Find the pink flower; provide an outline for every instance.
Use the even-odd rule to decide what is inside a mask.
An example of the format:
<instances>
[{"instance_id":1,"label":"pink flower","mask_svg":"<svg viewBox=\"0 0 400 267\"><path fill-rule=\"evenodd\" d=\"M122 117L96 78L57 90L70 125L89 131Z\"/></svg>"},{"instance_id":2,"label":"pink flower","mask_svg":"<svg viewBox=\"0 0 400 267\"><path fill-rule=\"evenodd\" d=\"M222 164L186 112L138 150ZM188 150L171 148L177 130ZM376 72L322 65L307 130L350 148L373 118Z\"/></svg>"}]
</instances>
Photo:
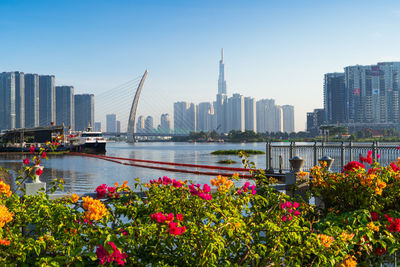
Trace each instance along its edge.
<instances>
[{"instance_id":1,"label":"pink flower","mask_svg":"<svg viewBox=\"0 0 400 267\"><path fill-rule=\"evenodd\" d=\"M168 214L166 214L165 218L166 216L166 221L173 221L174 219L174 214L172 213Z\"/></svg>"},{"instance_id":2,"label":"pink flower","mask_svg":"<svg viewBox=\"0 0 400 267\"><path fill-rule=\"evenodd\" d=\"M120 229L122 235L126 235L124 236L128 235L128 233L122 229Z\"/></svg>"},{"instance_id":3,"label":"pink flower","mask_svg":"<svg viewBox=\"0 0 400 267\"><path fill-rule=\"evenodd\" d=\"M377 154L377 158L378 160L381 156L381 154Z\"/></svg>"},{"instance_id":4,"label":"pink flower","mask_svg":"<svg viewBox=\"0 0 400 267\"><path fill-rule=\"evenodd\" d=\"M170 222L169 225L169 233L172 235L176 235L174 236L181 235L186 231L186 227L185 226L181 227L176 226L178 225L178 224L174 222Z\"/></svg>"},{"instance_id":5,"label":"pink flower","mask_svg":"<svg viewBox=\"0 0 400 267\"><path fill-rule=\"evenodd\" d=\"M237 192L239 195L242 194L242 191L239 189Z\"/></svg>"},{"instance_id":6,"label":"pink flower","mask_svg":"<svg viewBox=\"0 0 400 267\"><path fill-rule=\"evenodd\" d=\"M176 214L176 219L179 221L183 221L183 215L181 214Z\"/></svg>"},{"instance_id":7,"label":"pink flower","mask_svg":"<svg viewBox=\"0 0 400 267\"><path fill-rule=\"evenodd\" d=\"M299 203L295 202L293 202L293 208L297 209L299 207Z\"/></svg>"},{"instance_id":8,"label":"pink flower","mask_svg":"<svg viewBox=\"0 0 400 267\"><path fill-rule=\"evenodd\" d=\"M105 248L101 245L96 249L96 253L98 258L100 262L100 263L98 264L103 265L105 264L107 259L109 256L109 254Z\"/></svg>"},{"instance_id":9,"label":"pink flower","mask_svg":"<svg viewBox=\"0 0 400 267\"><path fill-rule=\"evenodd\" d=\"M288 219L288 221L291 221L293 217L291 216L289 216Z\"/></svg>"},{"instance_id":10,"label":"pink flower","mask_svg":"<svg viewBox=\"0 0 400 267\"><path fill-rule=\"evenodd\" d=\"M159 223L163 223L165 222L167 218L160 212L159 213L151 214L151 218L153 221L157 221Z\"/></svg>"},{"instance_id":11,"label":"pink flower","mask_svg":"<svg viewBox=\"0 0 400 267\"><path fill-rule=\"evenodd\" d=\"M43 172L43 170L41 169L37 169L36 171L36 175L40 176Z\"/></svg>"},{"instance_id":12,"label":"pink flower","mask_svg":"<svg viewBox=\"0 0 400 267\"><path fill-rule=\"evenodd\" d=\"M255 195L256 194L256 190L254 190L256 189L252 190L252 195Z\"/></svg>"},{"instance_id":13,"label":"pink flower","mask_svg":"<svg viewBox=\"0 0 400 267\"><path fill-rule=\"evenodd\" d=\"M356 161L352 161L350 162L346 165L344 167L343 172L348 172L356 170L354 169L366 168L364 167L366 166L361 163Z\"/></svg>"},{"instance_id":14,"label":"pink flower","mask_svg":"<svg viewBox=\"0 0 400 267\"><path fill-rule=\"evenodd\" d=\"M207 193L211 191L211 187L207 184L204 184L203 186L203 190L206 194Z\"/></svg>"},{"instance_id":15,"label":"pink flower","mask_svg":"<svg viewBox=\"0 0 400 267\"><path fill-rule=\"evenodd\" d=\"M285 215L282 216L282 221L286 221L287 220L287 216Z\"/></svg>"},{"instance_id":16,"label":"pink flower","mask_svg":"<svg viewBox=\"0 0 400 267\"><path fill-rule=\"evenodd\" d=\"M107 188L108 188L106 184L101 184L101 185L97 187L95 191L97 192L97 197L100 198L101 198L105 196L107 192Z\"/></svg>"},{"instance_id":17,"label":"pink flower","mask_svg":"<svg viewBox=\"0 0 400 267\"><path fill-rule=\"evenodd\" d=\"M288 206L288 208L292 207L292 203L289 201L288 200L285 204L287 208Z\"/></svg>"},{"instance_id":18,"label":"pink flower","mask_svg":"<svg viewBox=\"0 0 400 267\"><path fill-rule=\"evenodd\" d=\"M41 156L42 158L46 158L47 156L46 152L43 152Z\"/></svg>"},{"instance_id":19,"label":"pink flower","mask_svg":"<svg viewBox=\"0 0 400 267\"><path fill-rule=\"evenodd\" d=\"M175 188L179 188L183 186L183 183L174 179L173 178L172 184Z\"/></svg>"},{"instance_id":20,"label":"pink flower","mask_svg":"<svg viewBox=\"0 0 400 267\"><path fill-rule=\"evenodd\" d=\"M293 215L297 217L298 216L300 215L300 211L296 210L297 211L294 211Z\"/></svg>"},{"instance_id":21,"label":"pink flower","mask_svg":"<svg viewBox=\"0 0 400 267\"><path fill-rule=\"evenodd\" d=\"M247 192L247 190L250 185L250 183L248 182L246 182L243 187L244 192Z\"/></svg>"},{"instance_id":22,"label":"pink flower","mask_svg":"<svg viewBox=\"0 0 400 267\"><path fill-rule=\"evenodd\" d=\"M23 164L25 165L29 164L29 158L28 160L27 158L23 160Z\"/></svg>"},{"instance_id":23,"label":"pink flower","mask_svg":"<svg viewBox=\"0 0 400 267\"><path fill-rule=\"evenodd\" d=\"M35 150L35 146L31 146L29 149L30 153L33 154Z\"/></svg>"},{"instance_id":24,"label":"pink flower","mask_svg":"<svg viewBox=\"0 0 400 267\"><path fill-rule=\"evenodd\" d=\"M282 210L286 208L286 203L280 203L280 206Z\"/></svg>"}]
</instances>

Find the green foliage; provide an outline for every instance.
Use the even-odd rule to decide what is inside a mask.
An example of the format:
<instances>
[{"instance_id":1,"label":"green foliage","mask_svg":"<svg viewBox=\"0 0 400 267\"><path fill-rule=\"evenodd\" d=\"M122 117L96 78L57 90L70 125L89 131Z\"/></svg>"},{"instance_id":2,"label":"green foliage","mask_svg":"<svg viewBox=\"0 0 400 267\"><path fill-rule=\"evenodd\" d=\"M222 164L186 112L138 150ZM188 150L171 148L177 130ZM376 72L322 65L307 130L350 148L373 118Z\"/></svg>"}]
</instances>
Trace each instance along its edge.
<instances>
[{"instance_id":1,"label":"green foliage","mask_svg":"<svg viewBox=\"0 0 400 267\"><path fill-rule=\"evenodd\" d=\"M88 211L97 212L103 205L95 199L83 198L75 203L77 196L68 196L52 200L44 191L34 196L21 196L15 193L9 195L6 187L0 183L0 223L7 215L2 206L12 213L12 219L0 227L0 266L96 266L101 263L96 252L102 246L107 253L113 253L112 243L126 258L122 259L126 266L338 266L351 258L355 260L362 266L377 265L399 249L400 234L383 214L399 219L399 187L384 187L380 201L370 200L357 206L351 202L347 208L341 204L340 197L344 198L345 188L341 186L319 189L319 183L313 184L312 192L326 201L330 195L337 194L338 198L324 211L301 200L298 196L291 197L272 188L273 179L267 177L263 170L257 170L252 162L243 156L242 162L251 172L256 179L256 186L241 182L236 175L230 179L219 177L210 181L214 188L211 199L207 199L200 193L207 193L206 187L161 178L143 186L138 179L130 188L125 184L113 187L103 187L106 196L101 200L108 211L97 219L86 220ZM388 185L393 183L399 173L389 174L390 168L383 168L378 174ZM171 233L171 221L186 230L177 234ZM317 174L322 179L335 181L320 167ZM375 191L357 192L365 199L374 197ZM49 192L54 192L64 181L55 180ZM161 214L165 218L171 213L173 218L157 221L155 214ZM353 177L357 177L363 170L357 170ZM371 216L371 211L377 212L377 218ZM144 192L145 196L139 196L138 191ZM117 262L109 263L104 264L116 266ZM89 201L96 204L88 208ZM349 178L349 183L356 179Z\"/></svg>"},{"instance_id":2,"label":"green foliage","mask_svg":"<svg viewBox=\"0 0 400 267\"><path fill-rule=\"evenodd\" d=\"M218 161L219 164L233 164L238 162L229 159L226 159Z\"/></svg>"}]
</instances>

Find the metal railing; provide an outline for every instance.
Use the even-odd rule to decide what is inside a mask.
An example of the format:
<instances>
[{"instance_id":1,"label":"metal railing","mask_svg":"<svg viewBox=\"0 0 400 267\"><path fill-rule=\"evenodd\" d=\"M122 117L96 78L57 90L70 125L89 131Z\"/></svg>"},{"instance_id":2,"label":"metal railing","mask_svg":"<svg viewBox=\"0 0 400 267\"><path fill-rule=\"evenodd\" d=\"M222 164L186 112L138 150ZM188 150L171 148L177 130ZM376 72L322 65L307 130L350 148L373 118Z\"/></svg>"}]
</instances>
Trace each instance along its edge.
<instances>
[{"instance_id":1,"label":"metal railing","mask_svg":"<svg viewBox=\"0 0 400 267\"><path fill-rule=\"evenodd\" d=\"M313 143L293 142L285 144L267 142L266 147L266 170L283 172L291 169L289 162L289 159L295 156L299 156L305 160L305 163L302 169L308 169L316 165L317 165L319 159L324 156L328 156L334 159L331 169L333 171L341 171L348 162L355 160L359 160L360 155L365 156L367 155L368 151L372 151L372 157L381 164L386 165L400 157L400 151L397 143L381 143L377 142L367 143L355 143L351 142L339 142L333 143L315 142Z\"/></svg>"}]
</instances>

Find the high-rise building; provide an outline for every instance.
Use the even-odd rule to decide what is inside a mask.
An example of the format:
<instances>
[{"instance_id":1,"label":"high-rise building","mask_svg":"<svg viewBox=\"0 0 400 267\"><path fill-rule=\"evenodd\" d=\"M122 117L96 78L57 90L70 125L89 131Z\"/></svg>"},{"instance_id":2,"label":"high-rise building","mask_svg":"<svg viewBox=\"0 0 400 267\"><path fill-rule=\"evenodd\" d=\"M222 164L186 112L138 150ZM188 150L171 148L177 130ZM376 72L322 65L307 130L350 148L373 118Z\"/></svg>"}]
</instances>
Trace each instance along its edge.
<instances>
[{"instance_id":1,"label":"high-rise building","mask_svg":"<svg viewBox=\"0 0 400 267\"><path fill-rule=\"evenodd\" d=\"M116 114L107 114L106 117L106 131L109 132L115 133L117 129L117 125Z\"/></svg>"},{"instance_id":2,"label":"high-rise building","mask_svg":"<svg viewBox=\"0 0 400 267\"><path fill-rule=\"evenodd\" d=\"M34 127L39 127L39 78L38 74L24 74L25 84L25 127L29 128Z\"/></svg>"},{"instance_id":3,"label":"high-rise building","mask_svg":"<svg viewBox=\"0 0 400 267\"><path fill-rule=\"evenodd\" d=\"M15 98L16 118L16 128L24 128L25 126L25 81L24 77L25 77L23 72L15 72Z\"/></svg>"},{"instance_id":4,"label":"high-rise building","mask_svg":"<svg viewBox=\"0 0 400 267\"><path fill-rule=\"evenodd\" d=\"M116 122L116 132L119 133L121 132L121 123L118 119Z\"/></svg>"},{"instance_id":5,"label":"high-rise building","mask_svg":"<svg viewBox=\"0 0 400 267\"><path fill-rule=\"evenodd\" d=\"M94 127L94 131L97 132L101 132L102 131L101 122L95 122Z\"/></svg>"},{"instance_id":6,"label":"high-rise building","mask_svg":"<svg viewBox=\"0 0 400 267\"><path fill-rule=\"evenodd\" d=\"M55 123L56 121L56 117L55 84L55 76L51 75L40 75L39 78L39 126L50 126L52 122Z\"/></svg>"},{"instance_id":7,"label":"high-rise building","mask_svg":"<svg viewBox=\"0 0 400 267\"><path fill-rule=\"evenodd\" d=\"M198 104L197 117L197 131L210 131L214 129L213 121L214 109L212 103L208 102L203 102Z\"/></svg>"},{"instance_id":8,"label":"high-rise building","mask_svg":"<svg viewBox=\"0 0 400 267\"><path fill-rule=\"evenodd\" d=\"M312 112L308 112L307 115L307 132L312 133L310 134L316 135L318 134L320 130L320 126L323 125L324 121L324 109L314 109L314 111Z\"/></svg>"},{"instance_id":9,"label":"high-rise building","mask_svg":"<svg viewBox=\"0 0 400 267\"><path fill-rule=\"evenodd\" d=\"M232 130L243 131L245 130L245 113L244 100L244 96L243 96L239 94L233 94L228 100L228 114L229 122L228 131Z\"/></svg>"},{"instance_id":10,"label":"high-rise building","mask_svg":"<svg viewBox=\"0 0 400 267\"><path fill-rule=\"evenodd\" d=\"M294 106L290 105L283 105L282 107L281 105L282 110L283 120L283 132L290 133L291 133L295 132L294 119Z\"/></svg>"},{"instance_id":11,"label":"high-rise building","mask_svg":"<svg viewBox=\"0 0 400 267\"><path fill-rule=\"evenodd\" d=\"M152 116L147 116L145 120L144 127L145 125L144 129L145 133L152 133L153 131L154 125L154 121Z\"/></svg>"},{"instance_id":12,"label":"high-rise building","mask_svg":"<svg viewBox=\"0 0 400 267\"><path fill-rule=\"evenodd\" d=\"M89 126L92 127L94 126L94 95L92 94L77 94L74 96L75 108L75 130L80 131L86 130Z\"/></svg>"},{"instance_id":13,"label":"high-rise building","mask_svg":"<svg viewBox=\"0 0 400 267\"><path fill-rule=\"evenodd\" d=\"M64 124L64 126L73 130L75 129L75 119L74 90L74 86L56 86L56 125L60 125Z\"/></svg>"},{"instance_id":14,"label":"high-rise building","mask_svg":"<svg viewBox=\"0 0 400 267\"><path fill-rule=\"evenodd\" d=\"M399 86L400 62L383 62L376 65L359 66L359 65L345 67L346 108L346 120L350 123L395 123L399 122Z\"/></svg>"},{"instance_id":15,"label":"high-rise building","mask_svg":"<svg viewBox=\"0 0 400 267\"><path fill-rule=\"evenodd\" d=\"M219 62L219 71L218 88L218 94L227 94L227 89L225 77L225 72L224 55L224 51L222 47L221 52L221 59Z\"/></svg>"},{"instance_id":16,"label":"high-rise building","mask_svg":"<svg viewBox=\"0 0 400 267\"><path fill-rule=\"evenodd\" d=\"M257 132L261 133L270 132L277 132L275 120L275 112L276 108L275 104L275 100L271 99L262 99L256 102L257 124Z\"/></svg>"},{"instance_id":17,"label":"high-rise building","mask_svg":"<svg viewBox=\"0 0 400 267\"><path fill-rule=\"evenodd\" d=\"M256 102L254 98L249 97L245 97L244 99L245 121L245 130L252 131L256 132Z\"/></svg>"},{"instance_id":18,"label":"high-rise building","mask_svg":"<svg viewBox=\"0 0 400 267\"><path fill-rule=\"evenodd\" d=\"M4 72L0 74L0 129L14 129L16 125L16 109L15 86L15 72Z\"/></svg>"},{"instance_id":19,"label":"high-rise building","mask_svg":"<svg viewBox=\"0 0 400 267\"><path fill-rule=\"evenodd\" d=\"M143 116L139 116L137 120L136 127L136 132L139 133L143 133L144 131L144 118Z\"/></svg>"},{"instance_id":20,"label":"high-rise building","mask_svg":"<svg viewBox=\"0 0 400 267\"><path fill-rule=\"evenodd\" d=\"M331 124L342 123L346 121L345 116L346 105L345 86L345 73L327 73L324 77L324 99L325 121Z\"/></svg>"},{"instance_id":21,"label":"high-rise building","mask_svg":"<svg viewBox=\"0 0 400 267\"><path fill-rule=\"evenodd\" d=\"M217 95L215 108L216 114L216 124L217 124L216 128L218 132L227 132L229 127L228 109L227 88L225 77L224 51L221 48L221 58L219 62L219 68L218 89L218 93Z\"/></svg>"},{"instance_id":22,"label":"high-rise building","mask_svg":"<svg viewBox=\"0 0 400 267\"><path fill-rule=\"evenodd\" d=\"M197 105L182 101L174 103L174 132L177 133L187 133L196 131L197 123Z\"/></svg>"},{"instance_id":23,"label":"high-rise building","mask_svg":"<svg viewBox=\"0 0 400 267\"><path fill-rule=\"evenodd\" d=\"M171 123L169 114L163 114L161 115L160 124L160 131L163 133L170 133L171 131Z\"/></svg>"}]
</instances>

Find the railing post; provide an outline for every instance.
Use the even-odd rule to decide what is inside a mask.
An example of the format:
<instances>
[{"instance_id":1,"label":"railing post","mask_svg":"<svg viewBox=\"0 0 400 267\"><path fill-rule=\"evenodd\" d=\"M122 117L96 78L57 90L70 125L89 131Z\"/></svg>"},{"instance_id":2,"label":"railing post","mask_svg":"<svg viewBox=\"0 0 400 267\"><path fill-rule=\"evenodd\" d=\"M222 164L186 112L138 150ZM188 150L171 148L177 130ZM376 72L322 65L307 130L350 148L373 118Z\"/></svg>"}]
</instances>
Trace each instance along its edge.
<instances>
[{"instance_id":1,"label":"railing post","mask_svg":"<svg viewBox=\"0 0 400 267\"><path fill-rule=\"evenodd\" d=\"M341 152L341 170L343 170L345 163L345 148L343 140L341 143L341 148L340 146Z\"/></svg>"},{"instance_id":2,"label":"railing post","mask_svg":"<svg viewBox=\"0 0 400 267\"><path fill-rule=\"evenodd\" d=\"M377 159L378 151L378 145L379 147L378 141L374 141L373 146L372 153L373 151L373 158L376 162Z\"/></svg>"},{"instance_id":3,"label":"railing post","mask_svg":"<svg viewBox=\"0 0 400 267\"><path fill-rule=\"evenodd\" d=\"M269 159L270 155L269 154L269 147L270 145L268 140L266 143L266 171L269 170L270 166L270 162Z\"/></svg>"},{"instance_id":4,"label":"railing post","mask_svg":"<svg viewBox=\"0 0 400 267\"><path fill-rule=\"evenodd\" d=\"M313 166L316 166L317 164L317 143L315 140L313 148Z\"/></svg>"},{"instance_id":5,"label":"railing post","mask_svg":"<svg viewBox=\"0 0 400 267\"><path fill-rule=\"evenodd\" d=\"M274 168L272 166L272 146L270 141L268 141L266 145L266 173L274 173Z\"/></svg>"},{"instance_id":6,"label":"railing post","mask_svg":"<svg viewBox=\"0 0 400 267\"><path fill-rule=\"evenodd\" d=\"M348 144L349 152L349 162L352 161L353 161L353 154L352 145L352 141L349 141L349 146Z\"/></svg>"},{"instance_id":7,"label":"railing post","mask_svg":"<svg viewBox=\"0 0 400 267\"><path fill-rule=\"evenodd\" d=\"M291 141L289 148L289 158L290 160L293 156L293 141Z\"/></svg>"}]
</instances>

